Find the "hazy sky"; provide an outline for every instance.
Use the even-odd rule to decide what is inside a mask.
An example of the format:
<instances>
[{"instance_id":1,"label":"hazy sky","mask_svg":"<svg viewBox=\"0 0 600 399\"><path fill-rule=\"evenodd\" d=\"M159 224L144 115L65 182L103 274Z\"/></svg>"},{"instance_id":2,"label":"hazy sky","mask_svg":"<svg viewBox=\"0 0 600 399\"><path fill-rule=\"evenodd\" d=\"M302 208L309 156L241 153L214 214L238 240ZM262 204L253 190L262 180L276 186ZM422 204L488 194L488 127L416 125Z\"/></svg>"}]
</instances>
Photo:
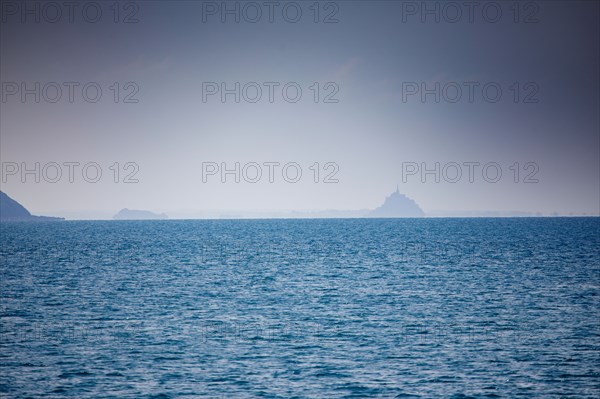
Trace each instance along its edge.
<instances>
[{"instance_id":1,"label":"hazy sky","mask_svg":"<svg viewBox=\"0 0 600 399\"><path fill-rule=\"evenodd\" d=\"M2 1L0 34L2 190L35 213L73 217L110 217L123 207L160 211L179 218L217 211L273 211L375 208L397 186L426 211L506 211L600 214L599 37L599 1L545 1L520 3L517 10L512 1L459 3L387 1L287 2L254 2L149 1L121 2L116 9L113 1L83 2L71 9L59 3ZM233 169L239 162L239 184L234 173L203 176L203 166ZM298 183L287 182L281 172L287 163L287 180L294 181L298 166L303 171ZM221 84L234 93L238 81L240 102L232 92L221 99ZM421 175L423 167L433 170L439 162L439 183L434 173ZM21 176L23 166L34 170L38 161L40 171ZM98 166L103 171L99 182L93 182ZM73 182L69 182L69 162L73 162ZM292 103L299 86L303 97ZM56 163L61 166L62 178L56 177ZM103 95L93 103L98 86ZM256 163L261 167L262 177L256 177ZM263 96L253 103L259 86ZM498 167L503 176L494 184Z\"/></svg>"}]
</instances>

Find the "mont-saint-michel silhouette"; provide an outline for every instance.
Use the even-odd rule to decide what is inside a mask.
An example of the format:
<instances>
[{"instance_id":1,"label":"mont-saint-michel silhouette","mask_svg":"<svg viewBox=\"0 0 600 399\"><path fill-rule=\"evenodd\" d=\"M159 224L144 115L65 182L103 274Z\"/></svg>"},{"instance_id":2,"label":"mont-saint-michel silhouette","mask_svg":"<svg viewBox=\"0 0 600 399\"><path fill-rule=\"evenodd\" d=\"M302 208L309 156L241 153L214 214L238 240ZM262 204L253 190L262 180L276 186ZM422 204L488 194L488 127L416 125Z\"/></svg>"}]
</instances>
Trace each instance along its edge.
<instances>
[{"instance_id":1,"label":"mont-saint-michel silhouette","mask_svg":"<svg viewBox=\"0 0 600 399\"><path fill-rule=\"evenodd\" d=\"M378 218L424 217L426 215L415 201L400 193L398 186L396 191L387 197L382 205L369 213L367 217Z\"/></svg>"},{"instance_id":2,"label":"mont-saint-michel silhouette","mask_svg":"<svg viewBox=\"0 0 600 399\"><path fill-rule=\"evenodd\" d=\"M33 215L24 207L5 193L0 190L0 221L57 221L64 220L64 218L43 216L37 216Z\"/></svg>"}]
</instances>

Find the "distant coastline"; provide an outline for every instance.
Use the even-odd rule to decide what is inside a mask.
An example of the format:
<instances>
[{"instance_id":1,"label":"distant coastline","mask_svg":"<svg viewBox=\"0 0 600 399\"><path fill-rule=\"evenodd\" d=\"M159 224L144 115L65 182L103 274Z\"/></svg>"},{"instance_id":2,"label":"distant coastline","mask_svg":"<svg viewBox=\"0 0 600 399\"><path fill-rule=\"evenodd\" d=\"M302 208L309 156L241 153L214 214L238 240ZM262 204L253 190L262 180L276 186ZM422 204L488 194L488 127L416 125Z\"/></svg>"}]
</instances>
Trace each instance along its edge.
<instances>
[{"instance_id":1,"label":"distant coastline","mask_svg":"<svg viewBox=\"0 0 600 399\"><path fill-rule=\"evenodd\" d=\"M427 212L423 211L415 201L402 194L397 189L386 198L382 205L374 209L344 210L284 211L239 211L235 210L227 211L180 211L168 216L164 213L156 213L149 211L124 208L111 216L104 212L94 217L89 217L89 213L64 212L63 217L42 216L32 215L25 207L0 190L0 221L13 222L27 221L31 222L77 220L172 220L258 220L281 219L367 219L380 218L384 219L395 218L539 218L566 217L600 217L600 214L581 214L553 212L549 213L518 211L453 211L435 210Z\"/></svg>"},{"instance_id":2,"label":"distant coastline","mask_svg":"<svg viewBox=\"0 0 600 399\"><path fill-rule=\"evenodd\" d=\"M32 215L26 208L3 192L0 190L0 221L5 222L22 222L24 221L29 222L52 221L62 221L65 219L61 217L40 216Z\"/></svg>"}]
</instances>

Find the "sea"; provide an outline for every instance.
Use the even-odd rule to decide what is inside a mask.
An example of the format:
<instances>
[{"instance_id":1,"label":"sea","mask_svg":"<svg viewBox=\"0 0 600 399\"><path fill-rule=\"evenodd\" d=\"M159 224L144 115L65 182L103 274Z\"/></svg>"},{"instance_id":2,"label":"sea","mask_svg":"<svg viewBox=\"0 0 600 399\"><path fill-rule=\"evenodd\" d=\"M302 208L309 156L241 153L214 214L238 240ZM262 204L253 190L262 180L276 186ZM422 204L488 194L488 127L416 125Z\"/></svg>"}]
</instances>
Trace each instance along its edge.
<instances>
[{"instance_id":1,"label":"sea","mask_svg":"<svg viewBox=\"0 0 600 399\"><path fill-rule=\"evenodd\" d=\"M543 218L310 219L22 222L0 223L0 398L538 398L600 398L600 218Z\"/></svg>"}]
</instances>

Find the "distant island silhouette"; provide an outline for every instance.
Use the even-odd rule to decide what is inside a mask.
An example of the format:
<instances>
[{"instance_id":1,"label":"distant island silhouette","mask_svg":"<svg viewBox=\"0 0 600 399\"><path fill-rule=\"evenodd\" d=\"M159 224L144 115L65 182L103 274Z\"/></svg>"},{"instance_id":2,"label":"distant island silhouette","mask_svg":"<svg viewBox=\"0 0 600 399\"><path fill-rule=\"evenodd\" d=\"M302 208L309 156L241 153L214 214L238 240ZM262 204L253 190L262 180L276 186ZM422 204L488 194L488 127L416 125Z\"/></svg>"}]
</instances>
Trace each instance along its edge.
<instances>
[{"instance_id":1,"label":"distant island silhouette","mask_svg":"<svg viewBox=\"0 0 600 399\"><path fill-rule=\"evenodd\" d=\"M400 193L398 187L397 190L387 197L383 205L370 212L367 216L375 218L390 218L413 217L424 217L425 214L415 201Z\"/></svg>"},{"instance_id":2,"label":"distant island silhouette","mask_svg":"<svg viewBox=\"0 0 600 399\"><path fill-rule=\"evenodd\" d=\"M0 221L60 221L65 219L58 217L38 216L33 215L24 207L5 193L0 190Z\"/></svg>"},{"instance_id":3,"label":"distant island silhouette","mask_svg":"<svg viewBox=\"0 0 600 399\"><path fill-rule=\"evenodd\" d=\"M115 220L157 220L168 219L167 215L163 213L162 214L158 214L145 210L132 210L125 208L117 213L113 218Z\"/></svg>"}]
</instances>

